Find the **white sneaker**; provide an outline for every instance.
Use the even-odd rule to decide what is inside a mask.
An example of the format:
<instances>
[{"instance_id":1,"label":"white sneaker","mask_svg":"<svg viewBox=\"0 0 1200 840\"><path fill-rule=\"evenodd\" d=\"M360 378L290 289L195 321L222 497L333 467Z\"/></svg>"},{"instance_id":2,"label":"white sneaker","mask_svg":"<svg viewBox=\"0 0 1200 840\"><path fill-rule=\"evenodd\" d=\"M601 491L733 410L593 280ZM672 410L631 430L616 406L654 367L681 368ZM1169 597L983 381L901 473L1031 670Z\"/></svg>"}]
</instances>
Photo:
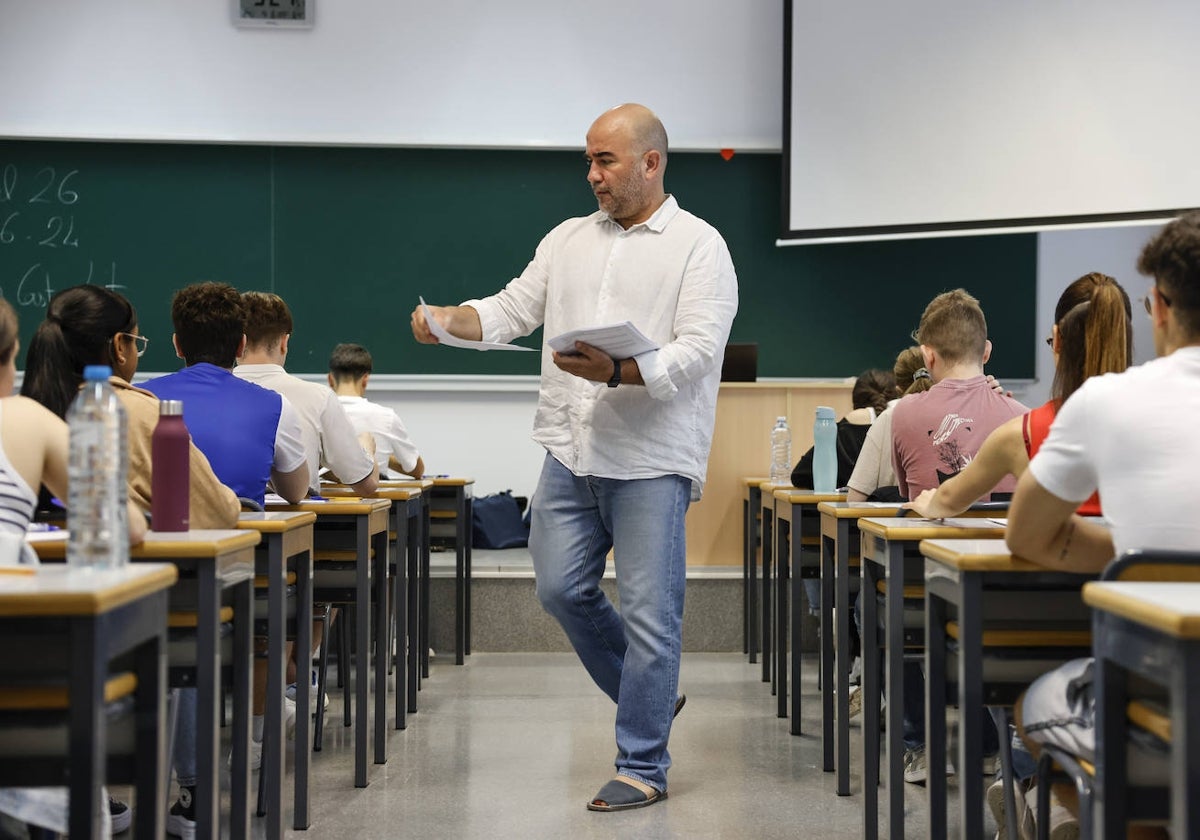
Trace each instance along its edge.
<instances>
[{"instance_id":1,"label":"white sneaker","mask_svg":"<svg viewBox=\"0 0 1200 840\"><path fill-rule=\"evenodd\" d=\"M319 681L317 671L312 669L310 679L310 707L315 715ZM297 685L294 683L287 686L285 693L286 697L295 703L297 690ZM327 710L329 706L329 699L326 693L322 699L322 709Z\"/></svg>"},{"instance_id":2,"label":"white sneaker","mask_svg":"<svg viewBox=\"0 0 1200 840\"><path fill-rule=\"evenodd\" d=\"M849 683L852 685L856 685L861 684L862 670L862 660L861 656L855 656L849 674Z\"/></svg>"},{"instance_id":3,"label":"white sneaker","mask_svg":"<svg viewBox=\"0 0 1200 840\"><path fill-rule=\"evenodd\" d=\"M1080 830L1078 820L1061 802L1051 791L1050 802L1049 827L1049 837L1053 840L1077 840L1080 835ZM1036 811L1037 802L1036 798L1037 788L1034 784L1025 794L1024 798L1030 818L1031 837L1039 817Z\"/></svg>"}]
</instances>

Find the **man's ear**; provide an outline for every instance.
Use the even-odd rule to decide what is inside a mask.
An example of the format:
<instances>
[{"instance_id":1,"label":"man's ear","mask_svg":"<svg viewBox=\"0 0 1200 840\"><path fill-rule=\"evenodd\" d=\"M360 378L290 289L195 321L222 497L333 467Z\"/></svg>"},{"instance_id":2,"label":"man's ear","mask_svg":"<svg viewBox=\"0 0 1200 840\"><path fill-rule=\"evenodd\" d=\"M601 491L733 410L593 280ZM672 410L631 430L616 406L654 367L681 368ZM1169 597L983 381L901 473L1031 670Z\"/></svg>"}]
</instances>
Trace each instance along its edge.
<instances>
[{"instance_id":1,"label":"man's ear","mask_svg":"<svg viewBox=\"0 0 1200 840\"><path fill-rule=\"evenodd\" d=\"M937 357L936 351L932 347L922 344L920 347L920 351L922 355L923 363L926 370L931 370Z\"/></svg>"},{"instance_id":2,"label":"man's ear","mask_svg":"<svg viewBox=\"0 0 1200 840\"><path fill-rule=\"evenodd\" d=\"M290 335L285 333L282 337L280 343L280 351L282 356L286 358L288 351L288 347L289 343Z\"/></svg>"},{"instance_id":3,"label":"man's ear","mask_svg":"<svg viewBox=\"0 0 1200 840\"><path fill-rule=\"evenodd\" d=\"M983 354L982 361L985 365L987 363L990 357L992 350L992 342L989 340L985 340L985 345Z\"/></svg>"},{"instance_id":4,"label":"man's ear","mask_svg":"<svg viewBox=\"0 0 1200 840\"><path fill-rule=\"evenodd\" d=\"M235 352L235 359L239 360L244 356L247 344L247 337L243 334L239 342Z\"/></svg>"},{"instance_id":5,"label":"man's ear","mask_svg":"<svg viewBox=\"0 0 1200 840\"><path fill-rule=\"evenodd\" d=\"M661 167L661 155L659 151L652 149L644 154L643 159L645 166L647 179L657 175Z\"/></svg>"},{"instance_id":6,"label":"man's ear","mask_svg":"<svg viewBox=\"0 0 1200 840\"><path fill-rule=\"evenodd\" d=\"M173 333L172 336L172 342L177 358L185 361L186 363L186 358L180 348L178 339L177 334Z\"/></svg>"},{"instance_id":7,"label":"man's ear","mask_svg":"<svg viewBox=\"0 0 1200 840\"><path fill-rule=\"evenodd\" d=\"M336 390L336 383L334 377L332 373L327 373L327 381L330 388Z\"/></svg>"},{"instance_id":8,"label":"man's ear","mask_svg":"<svg viewBox=\"0 0 1200 840\"><path fill-rule=\"evenodd\" d=\"M361 378L359 384L359 391L365 393L368 383L370 377L370 373L364 373Z\"/></svg>"}]
</instances>

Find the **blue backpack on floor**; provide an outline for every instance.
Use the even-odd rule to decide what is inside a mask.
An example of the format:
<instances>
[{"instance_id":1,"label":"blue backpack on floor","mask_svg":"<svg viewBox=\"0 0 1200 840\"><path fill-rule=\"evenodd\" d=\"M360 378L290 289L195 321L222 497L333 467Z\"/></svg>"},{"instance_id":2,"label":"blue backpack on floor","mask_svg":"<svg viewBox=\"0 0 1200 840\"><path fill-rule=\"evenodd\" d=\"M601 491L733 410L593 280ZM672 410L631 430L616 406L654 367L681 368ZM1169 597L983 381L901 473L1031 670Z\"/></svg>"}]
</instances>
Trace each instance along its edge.
<instances>
[{"instance_id":1,"label":"blue backpack on floor","mask_svg":"<svg viewBox=\"0 0 1200 840\"><path fill-rule=\"evenodd\" d=\"M472 503L472 544L473 548L492 549L500 549L524 546L528 545L529 529L528 524L523 520L520 506L510 490L475 498Z\"/></svg>"}]
</instances>

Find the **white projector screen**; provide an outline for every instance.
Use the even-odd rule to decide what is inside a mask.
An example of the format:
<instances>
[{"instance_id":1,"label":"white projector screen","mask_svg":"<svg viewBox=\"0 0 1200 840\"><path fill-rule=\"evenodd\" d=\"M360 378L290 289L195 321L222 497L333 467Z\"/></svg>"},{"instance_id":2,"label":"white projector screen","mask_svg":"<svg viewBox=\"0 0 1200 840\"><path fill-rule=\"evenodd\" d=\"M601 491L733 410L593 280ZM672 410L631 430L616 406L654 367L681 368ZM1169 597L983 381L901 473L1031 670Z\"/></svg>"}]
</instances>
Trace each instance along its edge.
<instances>
[{"instance_id":1,"label":"white projector screen","mask_svg":"<svg viewBox=\"0 0 1200 840\"><path fill-rule=\"evenodd\" d=\"M1190 0L910 0L899 4L889 0L785 0L783 244L1038 230L1166 219L1200 204L1200 116L1196 88L1200 75L1200 3Z\"/></svg>"}]
</instances>

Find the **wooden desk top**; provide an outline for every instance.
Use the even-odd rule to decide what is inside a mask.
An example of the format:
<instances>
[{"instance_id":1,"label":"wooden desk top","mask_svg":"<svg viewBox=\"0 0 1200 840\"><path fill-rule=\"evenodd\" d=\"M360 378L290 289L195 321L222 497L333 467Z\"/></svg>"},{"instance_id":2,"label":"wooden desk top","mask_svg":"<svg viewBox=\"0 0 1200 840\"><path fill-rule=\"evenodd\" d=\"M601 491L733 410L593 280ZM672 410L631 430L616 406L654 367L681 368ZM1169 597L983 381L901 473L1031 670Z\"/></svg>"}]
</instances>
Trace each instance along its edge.
<instances>
[{"instance_id":1,"label":"wooden desk top","mask_svg":"<svg viewBox=\"0 0 1200 840\"><path fill-rule=\"evenodd\" d=\"M1095 609L1104 611L1157 630L1175 638L1194 640L1200 639L1200 583L1103 581L1086 583L1083 588L1083 601Z\"/></svg>"},{"instance_id":2,"label":"wooden desk top","mask_svg":"<svg viewBox=\"0 0 1200 840\"><path fill-rule=\"evenodd\" d=\"M391 503L385 499L350 497L340 497L323 500L304 500L294 505L269 502L265 506L268 512L311 512L319 517L323 515L362 515L387 510Z\"/></svg>"},{"instance_id":3,"label":"wooden desk top","mask_svg":"<svg viewBox=\"0 0 1200 840\"><path fill-rule=\"evenodd\" d=\"M262 540L258 532L234 529L208 530L195 529L184 532L148 532L144 542L130 548L130 558L134 560L209 558L216 557L256 546ZM63 530L61 539L30 541L40 559L62 560L66 557L67 533Z\"/></svg>"},{"instance_id":4,"label":"wooden desk top","mask_svg":"<svg viewBox=\"0 0 1200 840\"><path fill-rule=\"evenodd\" d=\"M917 541L928 539L966 539L1004 536L1005 524L999 524L1004 520L993 520L989 518L977 518L961 517L933 520L918 518L900 518L867 517L859 519L859 530L888 540Z\"/></svg>"},{"instance_id":5,"label":"wooden desk top","mask_svg":"<svg viewBox=\"0 0 1200 840\"><path fill-rule=\"evenodd\" d=\"M786 487L772 490L775 500L791 504L817 504L845 501L846 493L819 493L809 488L798 488ZM767 485L761 485L764 489Z\"/></svg>"},{"instance_id":6,"label":"wooden desk top","mask_svg":"<svg viewBox=\"0 0 1200 840\"><path fill-rule=\"evenodd\" d=\"M1046 573L1050 570L1043 566L1013 556L1003 539L943 539L923 539L920 544L920 551L925 557L962 571L985 571Z\"/></svg>"},{"instance_id":7,"label":"wooden desk top","mask_svg":"<svg viewBox=\"0 0 1200 840\"><path fill-rule=\"evenodd\" d=\"M742 481L745 488L748 489L752 487L757 487L764 483L769 483L769 477L758 476L756 477L743 477Z\"/></svg>"},{"instance_id":8,"label":"wooden desk top","mask_svg":"<svg viewBox=\"0 0 1200 840\"><path fill-rule=\"evenodd\" d=\"M401 486L390 483L382 484L367 498L376 499L386 499L390 501L407 501L420 496L422 492L421 487L416 483L406 486ZM327 498L358 498L357 493L349 487L332 486L322 488L322 491ZM431 488L434 482L428 482Z\"/></svg>"},{"instance_id":9,"label":"wooden desk top","mask_svg":"<svg viewBox=\"0 0 1200 840\"><path fill-rule=\"evenodd\" d=\"M473 485L475 478L465 477L439 476L426 476L425 479L433 481L435 487L447 487Z\"/></svg>"},{"instance_id":10,"label":"wooden desk top","mask_svg":"<svg viewBox=\"0 0 1200 840\"><path fill-rule=\"evenodd\" d=\"M179 576L176 567L169 563L137 563L114 569L74 569L62 564L29 567L34 573L0 573L0 616L76 616L99 615L173 585Z\"/></svg>"},{"instance_id":11,"label":"wooden desk top","mask_svg":"<svg viewBox=\"0 0 1200 840\"><path fill-rule=\"evenodd\" d=\"M837 519L851 518L898 516L905 516L908 512L902 508L902 503L857 501L858 502L839 501L835 502L823 502L817 506L822 516L831 516Z\"/></svg>"},{"instance_id":12,"label":"wooden desk top","mask_svg":"<svg viewBox=\"0 0 1200 840\"><path fill-rule=\"evenodd\" d=\"M241 512L236 528L243 530L252 530L262 533L284 533L308 526L315 522L317 518L316 514L308 511L267 511L263 512Z\"/></svg>"}]
</instances>

